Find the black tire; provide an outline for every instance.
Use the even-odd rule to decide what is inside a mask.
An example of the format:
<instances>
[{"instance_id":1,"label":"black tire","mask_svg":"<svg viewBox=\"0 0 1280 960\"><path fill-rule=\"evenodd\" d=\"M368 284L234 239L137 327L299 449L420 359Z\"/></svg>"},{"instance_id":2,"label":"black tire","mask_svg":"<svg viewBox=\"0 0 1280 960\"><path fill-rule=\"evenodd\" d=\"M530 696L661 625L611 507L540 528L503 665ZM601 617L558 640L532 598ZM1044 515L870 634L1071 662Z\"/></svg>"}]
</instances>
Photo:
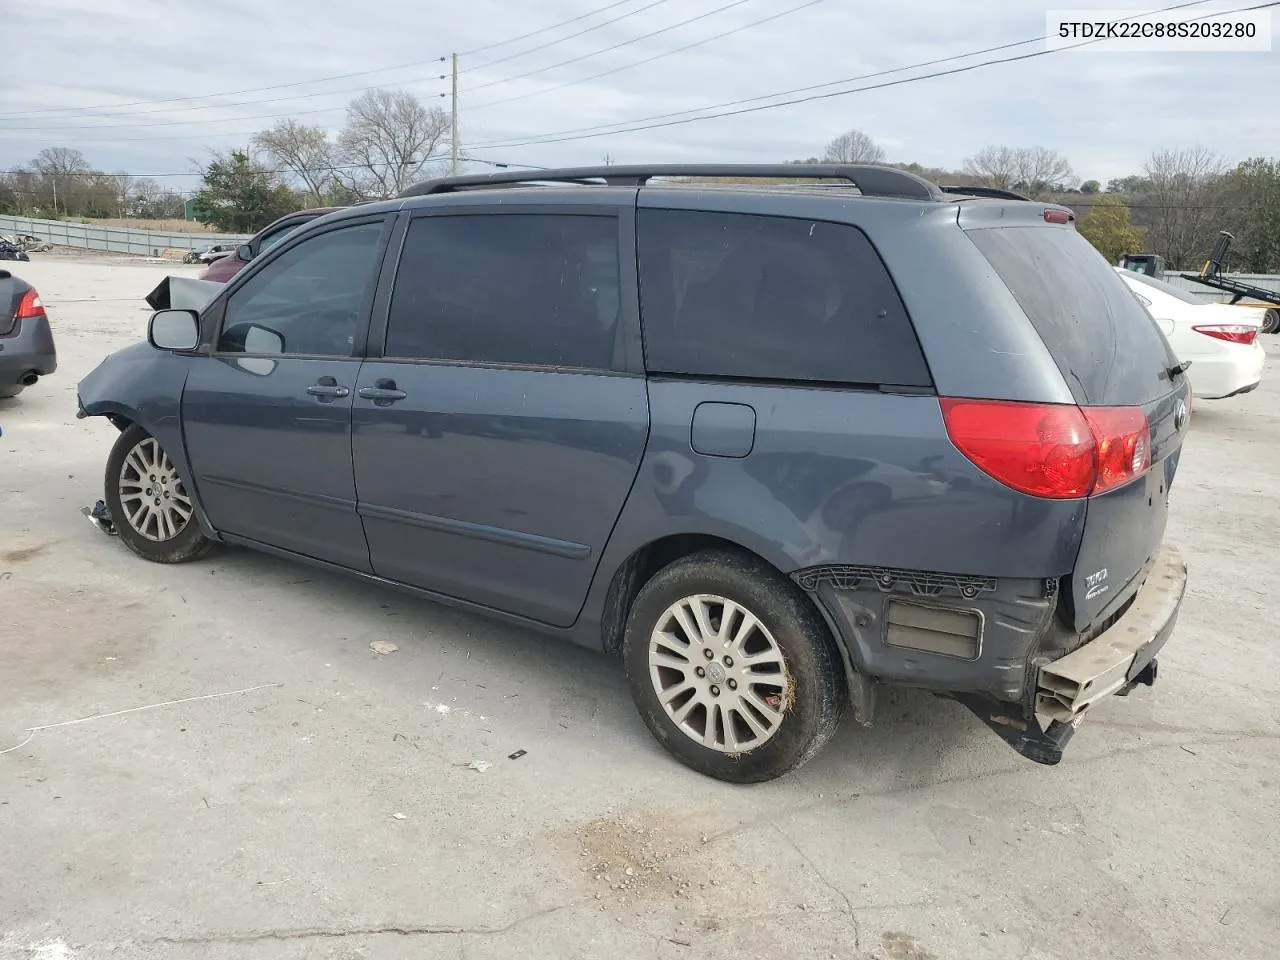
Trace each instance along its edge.
<instances>
[{"instance_id":1,"label":"black tire","mask_svg":"<svg viewBox=\"0 0 1280 960\"><path fill-rule=\"evenodd\" d=\"M153 441L160 450L159 443L144 429L136 423L122 432L113 447L107 461L104 480L105 501L120 539L138 556L155 563L181 563L202 559L216 551L218 544L205 536L193 512L176 534L164 539L150 539L131 525L122 500L121 479L127 457L142 441ZM187 495L180 481L175 491Z\"/></svg>"},{"instance_id":2,"label":"black tire","mask_svg":"<svg viewBox=\"0 0 1280 960\"><path fill-rule=\"evenodd\" d=\"M772 567L749 555L729 550L709 550L693 554L660 570L639 592L630 610L623 642L623 656L630 690L641 716L655 738L680 762L700 773L727 782L745 784L771 780L792 771L817 754L836 731L848 696L839 657L825 622L800 590ZM670 608L684 598L707 594L729 600L748 610L768 632L782 655L793 691L774 732L757 747L738 752L702 745L667 713L651 676L649 655L651 636ZM727 714L721 713L717 729L723 732ZM698 662L691 653L690 664Z\"/></svg>"},{"instance_id":3,"label":"black tire","mask_svg":"<svg viewBox=\"0 0 1280 960\"><path fill-rule=\"evenodd\" d=\"M1280 308L1273 308L1267 310L1265 314L1261 332L1267 334L1274 334L1280 331Z\"/></svg>"}]
</instances>

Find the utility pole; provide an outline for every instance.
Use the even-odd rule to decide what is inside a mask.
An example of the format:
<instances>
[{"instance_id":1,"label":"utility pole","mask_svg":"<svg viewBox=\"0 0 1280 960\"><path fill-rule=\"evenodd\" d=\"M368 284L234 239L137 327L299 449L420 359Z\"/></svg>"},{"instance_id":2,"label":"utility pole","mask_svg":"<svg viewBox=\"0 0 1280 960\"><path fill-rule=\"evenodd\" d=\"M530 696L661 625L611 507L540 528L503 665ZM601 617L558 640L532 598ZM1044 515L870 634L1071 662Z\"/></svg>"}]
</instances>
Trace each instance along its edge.
<instances>
[{"instance_id":1,"label":"utility pole","mask_svg":"<svg viewBox=\"0 0 1280 960\"><path fill-rule=\"evenodd\" d=\"M451 168L453 176L459 176L460 156L458 102L458 56L455 52L452 56L452 84L451 125Z\"/></svg>"}]
</instances>

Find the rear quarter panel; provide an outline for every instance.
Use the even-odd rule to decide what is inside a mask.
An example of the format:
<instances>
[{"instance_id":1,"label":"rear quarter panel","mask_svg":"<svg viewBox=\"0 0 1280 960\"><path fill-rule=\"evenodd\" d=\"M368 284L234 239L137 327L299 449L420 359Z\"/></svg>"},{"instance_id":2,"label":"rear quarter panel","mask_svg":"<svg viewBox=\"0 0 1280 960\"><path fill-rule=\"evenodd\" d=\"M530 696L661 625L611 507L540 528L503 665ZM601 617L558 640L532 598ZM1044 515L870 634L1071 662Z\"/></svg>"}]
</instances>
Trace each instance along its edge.
<instances>
[{"instance_id":1,"label":"rear quarter panel","mask_svg":"<svg viewBox=\"0 0 1280 960\"><path fill-rule=\"evenodd\" d=\"M887 395L866 391L653 379L649 383L651 427L649 443L633 488L606 549L584 613L588 623L599 623L611 577L635 551L668 535L697 534L720 538L755 552L785 574L824 564L856 564L987 577L1058 578L1072 571L1084 514L1084 501L1050 501L1024 496L991 480L955 449L948 439L936 397ZM691 425L696 407L705 401L748 405L756 412L756 435L748 455L740 457L703 456L691 448Z\"/></svg>"}]
</instances>

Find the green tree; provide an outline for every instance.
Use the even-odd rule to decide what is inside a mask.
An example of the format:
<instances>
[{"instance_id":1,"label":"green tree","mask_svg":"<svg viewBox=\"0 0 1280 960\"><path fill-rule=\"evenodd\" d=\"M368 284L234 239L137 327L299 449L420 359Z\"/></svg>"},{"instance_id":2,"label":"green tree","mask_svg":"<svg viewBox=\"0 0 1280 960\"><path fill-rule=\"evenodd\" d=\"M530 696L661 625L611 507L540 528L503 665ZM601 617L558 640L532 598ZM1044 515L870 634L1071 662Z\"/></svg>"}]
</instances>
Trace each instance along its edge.
<instances>
[{"instance_id":1,"label":"green tree","mask_svg":"<svg viewBox=\"0 0 1280 960\"><path fill-rule=\"evenodd\" d=\"M1128 204L1120 197L1112 194L1102 194L1097 197L1089 213L1079 223L1079 232L1112 264L1117 263L1125 253L1141 252L1143 242L1142 236L1132 225Z\"/></svg>"},{"instance_id":2,"label":"green tree","mask_svg":"<svg viewBox=\"0 0 1280 960\"><path fill-rule=\"evenodd\" d=\"M1230 228L1235 240L1232 249L1234 264L1246 272L1267 273L1280 270L1280 159L1254 158L1241 163L1228 175L1224 186L1230 209Z\"/></svg>"},{"instance_id":3,"label":"green tree","mask_svg":"<svg viewBox=\"0 0 1280 960\"><path fill-rule=\"evenodd\" d=\"M234 233L253 233L285 214L302 208L303 204L299 196L283 182L278 173L258 162L247 151L235 150L225 155L216 153L203 174L203 186L196 196L197 216L200 221L222 231Z\"/></svg>"},{"instance_id":4,"label":"green tree","mask_svg":"<svg viewBox=\"0 0 1280 960\"><path fill-rule=\"evenodd\" d=\"M1101 188L1099 181L1090 179L1081 184L1080 189L1080 193L1087 195L1096 194L1100 192Z\"/></svg>"}]
</instances>

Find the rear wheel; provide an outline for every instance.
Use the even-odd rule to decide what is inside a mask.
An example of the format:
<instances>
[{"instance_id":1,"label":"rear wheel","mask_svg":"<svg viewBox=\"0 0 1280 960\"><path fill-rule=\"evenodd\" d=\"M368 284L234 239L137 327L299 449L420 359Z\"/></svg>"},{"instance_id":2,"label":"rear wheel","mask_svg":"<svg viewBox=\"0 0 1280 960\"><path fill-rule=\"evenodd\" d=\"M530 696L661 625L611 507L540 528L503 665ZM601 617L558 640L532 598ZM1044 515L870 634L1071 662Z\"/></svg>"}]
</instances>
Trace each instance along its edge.
<instances>
[{"instance_id":1,"label":"rear wheel","mask_svg":"<svg viewBox=\"0 0 1280 960\"><path fill-rule=\"evenodd\" d=\"M1262 325L1261 332L1268 334L1274 334L1280 331L1280 308L1273 308L1266 311Z\"/></svg>"},{"instance_id":2,"label":"rear wheel","mask_svg":"<svg viewBox=\"0 0 1280 960\"><path fill-rule=\"evenodd\" d=\"M806 598L779 573L755 558L728 551L706 551L687 557L661 570L642 588L632 607L624 639L624 656L631 693L647 727L671 754L696 771L728 782L751 783L774 779L796 768L816 754L836 730L846 697L839 659L825 624Z\"/></svg>"},{"instance_id":3,"label":"rear wheel","mask_svg":"<svg viewBox=\"0 0 1280 960\"><path fill-rule=\"evenodd\" d=\"M161 563L181 563L202 558L213 552L218 544L205 537L194 515L193 502L173 462L157 440L140 426L133 425L121 433L108 458L105 479L105 499L120 539L135 553L148 560Z\"/></svg>"}]
</instances>

